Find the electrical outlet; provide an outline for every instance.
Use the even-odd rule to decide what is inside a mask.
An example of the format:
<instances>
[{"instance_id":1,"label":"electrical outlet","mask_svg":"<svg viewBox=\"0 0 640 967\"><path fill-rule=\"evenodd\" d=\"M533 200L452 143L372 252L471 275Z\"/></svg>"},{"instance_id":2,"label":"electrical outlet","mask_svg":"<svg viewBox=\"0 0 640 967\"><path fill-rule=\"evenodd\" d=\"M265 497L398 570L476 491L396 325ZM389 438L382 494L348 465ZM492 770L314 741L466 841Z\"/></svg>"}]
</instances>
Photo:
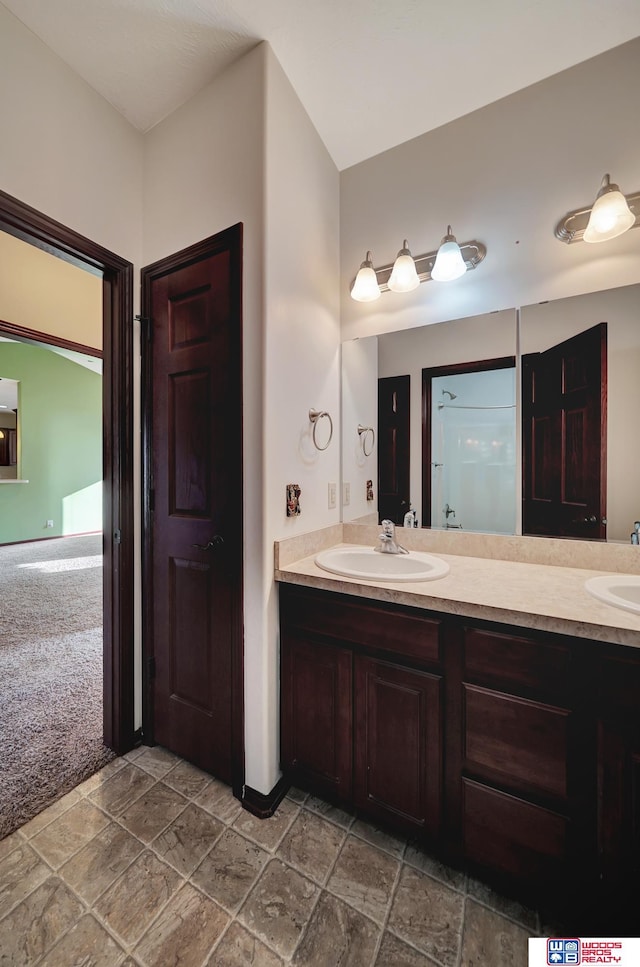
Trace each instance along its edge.
<instances>
[{"instance_id":1,"label":"electrical outlet","mask_svg":"<svg viewBox=\"0 0 640 967\"><path fill-rule=\"evenodd\" d=\"M336 508L337 494L337 487L336 483L328 483L328 509L332 509Z\"/></svg>"},{"instance_id":2,"label":"electrical outlet","mask_svg":"<svg viewBox=\"0 0 640 967\"><path fill-rule=\"evenodd\" d=\"M50 519L46 521L45 527L48 528L53 528L54 526L54 521Z\"/></svg>"},{"instance_id":3,"label":"electrical outlet","mask_svg":"<svg viewBox=\"0 0 640 967\"><path fill-rule=\"evenodd\" d=\"M350 482L343 482L343 506L348 506L350 503Z\"/></svg>"}]
</instances>

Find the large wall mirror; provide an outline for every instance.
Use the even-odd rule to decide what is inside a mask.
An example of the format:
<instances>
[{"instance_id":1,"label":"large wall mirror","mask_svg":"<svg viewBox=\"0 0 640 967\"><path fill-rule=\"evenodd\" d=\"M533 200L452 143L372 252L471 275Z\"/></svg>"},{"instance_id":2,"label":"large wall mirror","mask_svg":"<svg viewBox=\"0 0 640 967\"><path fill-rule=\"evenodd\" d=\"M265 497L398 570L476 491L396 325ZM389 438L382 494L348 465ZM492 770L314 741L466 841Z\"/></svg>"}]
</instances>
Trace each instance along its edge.
<instances>
[{"instance_id":1,"label":"large wall mirror","mask_svg":"<svg viewBox=\"0 0 640 967\"><path fill-rule=\"evenodd\" d=\"M640 511L640 452L634 438L634 415L640 412L640 284L458 320L346 342L343 347L343 482L349 483L349 503L343 507L343 521L375 522L390 492L400 489L416 512L421 525L481 532L581 537L627 542ZM363 449L357 427L375 428L375 446ZM599 385L592 401L586 394L587 370ZM602 472L597 496L592 493L598 463ZM587 358L575 347L589 344ZM588 445L590 457L579 462ZM553 383L549 371L560 373Z\"/></svg>"}]
</instances>

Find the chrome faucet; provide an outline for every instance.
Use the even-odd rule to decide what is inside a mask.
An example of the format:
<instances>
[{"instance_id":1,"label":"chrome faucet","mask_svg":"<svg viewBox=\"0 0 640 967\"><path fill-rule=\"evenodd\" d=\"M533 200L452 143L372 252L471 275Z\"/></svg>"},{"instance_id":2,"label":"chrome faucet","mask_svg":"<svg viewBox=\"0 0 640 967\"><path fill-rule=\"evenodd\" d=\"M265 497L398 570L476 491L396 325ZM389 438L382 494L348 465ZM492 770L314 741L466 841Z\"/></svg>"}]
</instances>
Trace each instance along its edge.
<instances>
[{"instance_id":1,"label":"chrome faucet","mask_svg":"<svg viewBox=\"0 0 640 967\"><path fill-rule=\"evenodd\" d=\"M379 536L379 543L373 550L389 554L401 554L399 553L409 554L408 550L397 543L395 537L395 524L390 520L386 519L381 522L382 532Z\"/></svg>"}]
</instances>

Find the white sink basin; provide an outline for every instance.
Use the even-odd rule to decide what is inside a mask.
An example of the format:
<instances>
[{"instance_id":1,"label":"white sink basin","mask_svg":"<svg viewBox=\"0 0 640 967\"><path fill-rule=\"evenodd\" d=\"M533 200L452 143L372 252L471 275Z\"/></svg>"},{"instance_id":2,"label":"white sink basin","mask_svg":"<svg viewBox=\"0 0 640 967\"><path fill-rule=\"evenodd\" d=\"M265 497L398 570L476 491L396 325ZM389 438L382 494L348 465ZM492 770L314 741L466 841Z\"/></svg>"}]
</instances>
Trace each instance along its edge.
<instances>
[{"instance_id":1,"label":"white sink basin","mask_svg":"<svg viewBox=\"0 0 640 967\"><path fill-rule=\"evenodd\" d=\"M407 554L391 554L378 552L369 547L356 546L329 549L321 552L315 557L315 562L320 568L336 574L349 577L388 582L433 580L445 576L450 569L447 563L428 553L413 551Z\"/></svg>"},{"instance_id":2,"label":"white sink basin","mask_svg":"<svg viewBox=\"0 0 640 967\"><path fill-rule=\"evenodd\" d=\"M590 578L585 583L585 589L594 597L608 604L622 609L640 613L640 575L613 574Z\"/></svg>"}]
</instances>

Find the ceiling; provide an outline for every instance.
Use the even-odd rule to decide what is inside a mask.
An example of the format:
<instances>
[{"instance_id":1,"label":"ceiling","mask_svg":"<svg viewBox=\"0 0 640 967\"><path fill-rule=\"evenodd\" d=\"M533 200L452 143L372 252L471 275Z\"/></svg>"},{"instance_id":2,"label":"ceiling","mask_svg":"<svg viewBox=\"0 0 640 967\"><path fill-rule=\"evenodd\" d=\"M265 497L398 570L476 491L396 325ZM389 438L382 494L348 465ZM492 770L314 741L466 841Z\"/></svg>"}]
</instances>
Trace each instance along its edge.
<instances>
[{"instance_id":1,"label":"ceiling","mask_svg":"<svg viewBox=\"0 0 640 967\"><path fill-rule=\"evenodd\" d=\"M268 40L335 162L341 170L640 35L640 3L636 0L543 0L490 0L443 3L427 0L131 0L5 0L3 4L140 131L147 131L196 93L238 57L262 40Z\"/></svg>"}]
</instances>

